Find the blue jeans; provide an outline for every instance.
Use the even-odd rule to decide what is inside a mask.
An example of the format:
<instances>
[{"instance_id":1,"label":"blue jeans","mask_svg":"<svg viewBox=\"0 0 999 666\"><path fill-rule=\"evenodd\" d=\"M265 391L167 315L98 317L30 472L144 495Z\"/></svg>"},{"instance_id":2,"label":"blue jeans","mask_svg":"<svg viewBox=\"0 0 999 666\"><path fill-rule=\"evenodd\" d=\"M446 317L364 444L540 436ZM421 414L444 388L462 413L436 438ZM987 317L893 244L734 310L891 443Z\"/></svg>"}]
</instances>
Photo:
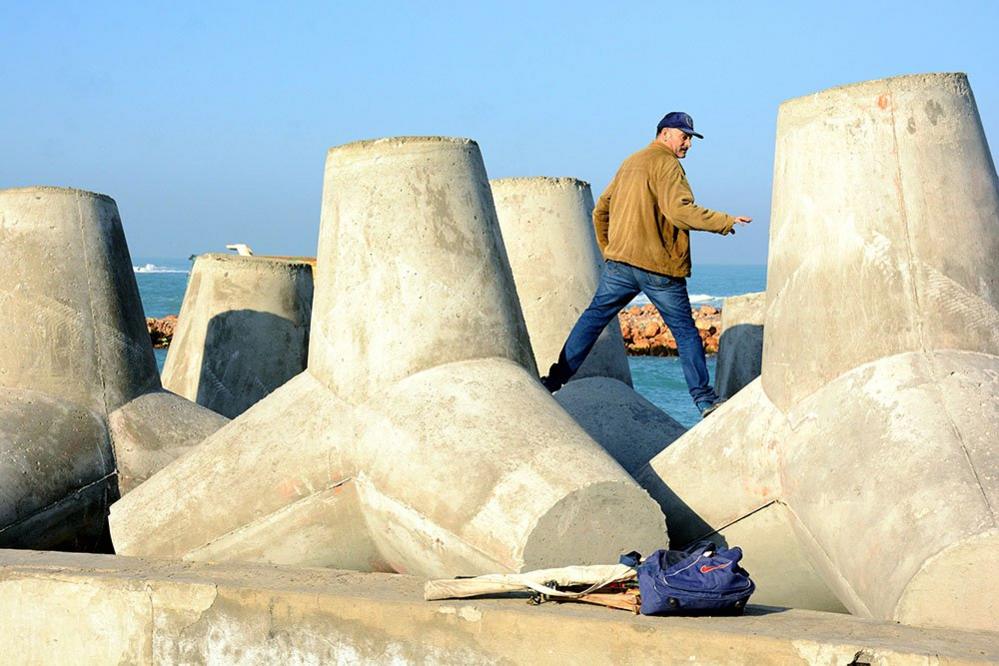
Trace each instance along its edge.
<instances>
[{"instance_id":1,"label":"blue jeans","mask_svg":"<svg viewBox=\"0 0 999 666\"><path fill-rule=\"evenodd\" d=\"M703 345L693 319L685 279L657 274L616 261L606 261L595 295L590 304L575 324L564 345L557 363L552 366L544 383L552 392L569 380L579 369L606 325L640 292L644 292L658 310L675 338L684 377L694 404L719 400L710 383Z\"/></svg>"}]
</instances>

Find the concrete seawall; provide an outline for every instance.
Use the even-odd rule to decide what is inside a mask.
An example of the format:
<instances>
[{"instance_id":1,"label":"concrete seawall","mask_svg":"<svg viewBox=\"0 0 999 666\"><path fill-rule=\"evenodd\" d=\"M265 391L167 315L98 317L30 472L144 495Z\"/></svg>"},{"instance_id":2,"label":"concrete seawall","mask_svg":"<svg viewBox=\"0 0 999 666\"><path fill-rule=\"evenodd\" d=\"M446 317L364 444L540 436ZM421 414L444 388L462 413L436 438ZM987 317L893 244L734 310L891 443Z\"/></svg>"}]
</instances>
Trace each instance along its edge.
<instances>
[{"instance_id":1,"label":"concrete seawall","mask_svg":"<svg viewBox=\"0 0 999 666\"><path fill-rule=\"evenodd\" d=\"M523 599L473 599L433 602L422 601L422 579L397 575L251 565L207 565L104 556L0 550L0 622L4 635L3 659L25 666L53 664L191 664L214 663L265 664L311 663L410 664L562 664L569 663L666 664L690 663L779 665L796 664L844 665L983 664L999 661L997 634L915 628L833 614L750 606L744 618L655 618L578 604L528 606Z\"/></svg>"}]
</instances>

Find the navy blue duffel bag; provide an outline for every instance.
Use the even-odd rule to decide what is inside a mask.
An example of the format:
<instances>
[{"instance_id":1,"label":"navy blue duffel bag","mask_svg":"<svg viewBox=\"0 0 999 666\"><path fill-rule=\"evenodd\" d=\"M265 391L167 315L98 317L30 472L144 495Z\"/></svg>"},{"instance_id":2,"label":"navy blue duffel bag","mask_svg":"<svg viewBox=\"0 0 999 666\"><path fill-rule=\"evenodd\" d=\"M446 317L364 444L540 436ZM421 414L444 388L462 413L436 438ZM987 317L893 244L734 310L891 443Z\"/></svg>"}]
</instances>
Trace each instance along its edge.
<instances>
[{"instance_id":1,"label":"navy blue duffel bag","mask_svg":"<svg viewBox=\"0 0 999 666\"><path fill-rule=\"evenodd\" d=\"M657 550L636 567L641 601L640 612L645 615L681 614L700 615L737 615L742 613L749 598L756 588L746 570L738 565L743 555L741 548L718 548L710 542L700 542L682 551ZM622 563L634 566L641 557L634 553L622 557Z\"/></svg>"}]
</instances>

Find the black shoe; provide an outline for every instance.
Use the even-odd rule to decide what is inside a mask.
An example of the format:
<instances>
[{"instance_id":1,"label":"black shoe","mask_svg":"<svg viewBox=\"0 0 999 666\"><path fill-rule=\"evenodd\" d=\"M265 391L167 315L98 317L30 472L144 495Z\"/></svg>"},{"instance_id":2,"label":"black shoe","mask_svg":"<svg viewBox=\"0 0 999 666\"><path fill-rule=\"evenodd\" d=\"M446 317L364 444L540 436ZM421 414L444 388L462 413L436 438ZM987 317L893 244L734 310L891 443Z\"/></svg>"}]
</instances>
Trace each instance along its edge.
<instances>
[{"instance_id":1,"label":"black shoe","mask_svg":"<svg viewBox=\"0 0 999 666\"><path fill-rule=\"evenodd\" d=\"M552 364L549 369L547 375L541 377L541 382L550 393L554 393L564 386L571 376L566 370L567 364L565 357L565 350L563 348L556 363Z\"/></svg>"},{"instance_id":2,"label":"black shoe","mask_svg":"<svg viewBox=\"0 0 999 666\"><path fill-rule=\"evenodd\" d=\"M541 378L541 382L547 390L551 393L555 393L561 388L563 384L553 377L547 376Z\"/></svg>"}]
</instances>

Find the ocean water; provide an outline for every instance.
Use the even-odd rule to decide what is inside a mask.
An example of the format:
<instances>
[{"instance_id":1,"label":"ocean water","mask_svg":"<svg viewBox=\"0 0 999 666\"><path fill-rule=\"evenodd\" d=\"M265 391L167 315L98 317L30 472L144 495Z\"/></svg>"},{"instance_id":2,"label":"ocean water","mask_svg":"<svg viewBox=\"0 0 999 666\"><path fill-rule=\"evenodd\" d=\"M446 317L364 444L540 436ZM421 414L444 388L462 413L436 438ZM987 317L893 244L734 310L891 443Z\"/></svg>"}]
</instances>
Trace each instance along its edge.
<instances>
[{"instance_id":1,"label":"ocean water","mask_svg":"<svg viewBox=\"0 0 999 666\"><path fill-rule=\"evenodd\" d=\"M678 357L628 356L634 389L687 428L691 427L700 420L700 416L689 394ZM707 355L707 364L712 384L714 383L716 364L715 355Z\"/></svg>"},{"instance_id":2,"label":"ocean water","mask_svg":"<svg viewBox=\"0 0 999 666\"><path fill-rule=\"evenodd\" d=\"M689 428L700 418L689 396L678 359L674 357L628 357L635 390ZM146 317L161 317L179 312L187 282L191 263L188 259L153 257L133 257L133 263ZM724 297L765 290L766 266L712 265L694 266L694 274L688 281L688 291L692 303L720 305ZM158 365L161 370L166 356L166 350L155 350ZM715 358L709 355L708 366L713 383L715 370ZM633 303L640 304L649 302L641 294Z\"/></svg>"},{"instance_id":3,"label":"ocean water","mask_svg":"<svg viewBox=\"0 0 999 666\"><path fill-rule=\"evenodd\" d=\"M179 259L140 257L133 257L133 267L146 317L162 318L167 315L179 313L187 283L191 264L188 259ZM167 349L155 349L154 351L159 369L162 371Z\"/></svg>"},{"instance_id":4,"label":"ocean water","mask_svg":"<svg viewBox=\"0 0 999 666\"><path fill-rule=\"evenodd\" d=\"M634 388L651 402L665 411L686 427L691 427L700 420L700 416L690 397L678 357L639 357L631 356L629 360ZM766 290L766 267L762 265L695 265L687 284L690 301L694 305L711 305L720 306L725 297ZM708 370L713 385L716 365L714 355L708 355L707 360ZM641 294L633 303L638 304L648 303L648 299Z\"/></svg>"},{"instance_id":5,"label":"ocean water","mask_svg":"<svg viewBox=\"0 0 999 666\"><path fill-rule=\"evenodd\" d=\"M766 290L766 265L698 265L694 264L692 275L687 281L688 295L693 306L707 304L719 306L725 297ZM645 295L641 295L633 302L639 304L649 302Z\"/></svg>"}]
</instances>

